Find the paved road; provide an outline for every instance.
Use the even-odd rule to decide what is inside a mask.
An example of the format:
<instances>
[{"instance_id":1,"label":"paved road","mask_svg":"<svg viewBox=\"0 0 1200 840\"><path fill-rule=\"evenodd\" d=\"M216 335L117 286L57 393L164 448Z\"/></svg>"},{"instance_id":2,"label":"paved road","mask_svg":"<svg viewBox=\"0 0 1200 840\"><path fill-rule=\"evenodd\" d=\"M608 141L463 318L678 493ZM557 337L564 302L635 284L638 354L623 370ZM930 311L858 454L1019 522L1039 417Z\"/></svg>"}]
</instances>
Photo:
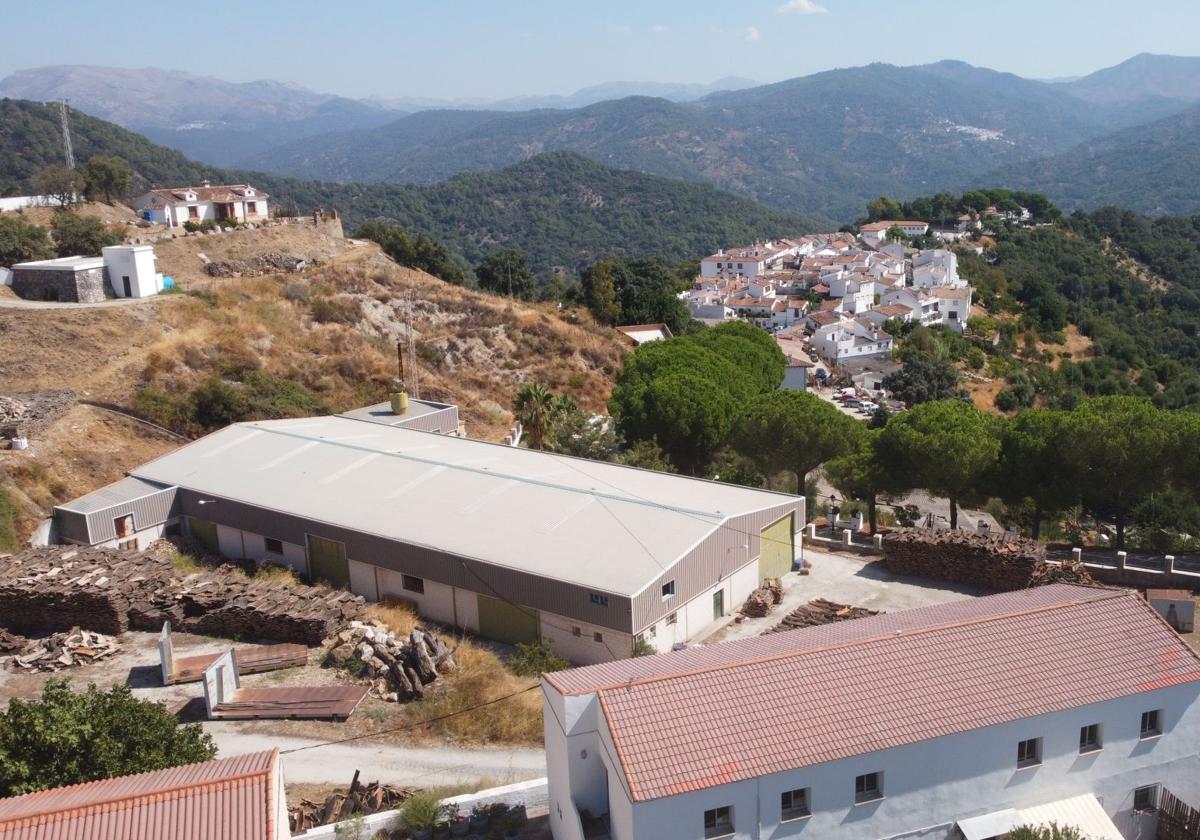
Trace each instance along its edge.
<instances>
[{"instance_id":1,"label":"paved road","mask_svg":"<svg viewBox=\"0 0 1200 840\"><path fill-rule=\"evenodd\" d=\"M546 776L545 751L531 748L477 750L448 747L425 748L396 746L363 740L342 744L330 745L283 755L284 779L290 783L345 785L357 769L361 770L363 778L401 786L423 786L474 783L485 777L493 786ZM278 748L282 751L322 743L314 739L275 736L209 729L222 756Z\"/></svg>"}]
</instances>

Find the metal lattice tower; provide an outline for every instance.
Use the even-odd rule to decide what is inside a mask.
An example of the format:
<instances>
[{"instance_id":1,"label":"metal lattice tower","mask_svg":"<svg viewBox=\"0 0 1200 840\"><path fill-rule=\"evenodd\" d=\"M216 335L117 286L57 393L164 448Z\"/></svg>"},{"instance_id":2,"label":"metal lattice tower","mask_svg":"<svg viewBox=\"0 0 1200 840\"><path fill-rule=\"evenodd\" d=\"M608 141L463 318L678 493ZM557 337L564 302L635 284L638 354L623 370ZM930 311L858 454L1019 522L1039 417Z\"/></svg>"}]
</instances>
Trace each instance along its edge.
<instances>
[{"instance_id":1,"label":"metal lattice tower","mask_svg":"<svg viewBox=\"0 0 1200 840\"><path fill-rule=\"evenodd\" d=\"M70 132L67 103L65 99L59 101L59 108L66 166L70 169L75 169L75 163Z\"/></svg>"}]
</instances>

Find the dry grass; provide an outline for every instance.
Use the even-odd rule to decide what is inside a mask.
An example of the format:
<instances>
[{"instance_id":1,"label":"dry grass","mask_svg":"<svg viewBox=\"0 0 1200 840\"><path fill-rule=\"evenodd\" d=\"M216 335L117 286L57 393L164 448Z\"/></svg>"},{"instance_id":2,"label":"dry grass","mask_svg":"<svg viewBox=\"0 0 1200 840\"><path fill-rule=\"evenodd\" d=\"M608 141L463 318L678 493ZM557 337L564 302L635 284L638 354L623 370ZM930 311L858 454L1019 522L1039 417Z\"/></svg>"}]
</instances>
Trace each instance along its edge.
<instances>
[{"instance_id":1,"label":"dry grass","mask_svg":"<svg viewBox=\"0 0 1200 840\"><path fill-rule=\"evenodd\" d=\"M412 605L392 598L385 598L383 601L370 605L365 612L366 618L380 620L399 636L408 636L419 626L420 622Z\"/></svg>"},{"instance_id":2,"label":"dry grass","mask_svg":"<svg viewBox=\"0 0 1200 840\"><path fill-rule=\"evenodd\" d=\"M455 652L459 668L446 682L441 691L408 707L412 720L427 720L458 712L538 685L538 679L516 677L508 671L495 653L464 640ZM444 736L465 744L541 744L543 736L541 692L531 690L506 700L426 726L427 734Z\"/></svg>"}]
</instances>

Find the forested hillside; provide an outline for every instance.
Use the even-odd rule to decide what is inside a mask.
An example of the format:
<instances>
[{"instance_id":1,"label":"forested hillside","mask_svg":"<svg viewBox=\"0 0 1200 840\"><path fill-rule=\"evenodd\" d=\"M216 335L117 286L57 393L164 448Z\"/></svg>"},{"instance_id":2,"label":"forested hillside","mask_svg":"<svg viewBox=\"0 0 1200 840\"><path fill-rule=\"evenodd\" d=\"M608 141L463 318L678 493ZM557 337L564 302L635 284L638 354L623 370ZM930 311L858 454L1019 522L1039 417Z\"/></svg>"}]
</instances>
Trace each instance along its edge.
<instances>
[{"instance_id":1,"label":"forested hillside","mask_svg":"<svg viewBox=\"0 0 1200 840\"><path fill-rule=\"evenodd\" d=\"M535 270L542 274L559 265L574 270L609 256L656 256L672 260L696 257L729 243L812 231L820 222L767 207L709 186L609 168L570 153L547 153L502 171L459 176L443 183L419 187L394 184L342 184L300 181L278 176L223 170L192 162L179 153L109 123L72 111L71 120L76 157L81 163L97 153L125 159L134 172L131 194L148 188L199 182L206 178L216 182L250 181L270 193L277 207L307 212L316 207L338 208L351 232L369 219L385 219L438 240L469 270L489 251L512 246L527 253ZM39 103L0 99L0 188L8 195L33 191L33 178L43 166L62 162L61 141L57 110Z\"/></svg>"},{"instance_id":2,"label":"forested hillside","mask_svg":"<svg viewBox=\"0 0 1200 840\"><path fill-rule=\"evenodd\" d=\"M907 196L936 186L957 188L1001 164L1045 156L1124 124L1120 107L1090 104L1056 87L954 61L916 67L898 67L880 64L825 72L746 90L712 95L692 104L636 96L569 111L540 110L516 113L423 112L376 129L308 139L255 158L255 166L293 175L342 180L436 181L462 171L501 168L544 150L570 149L608 164L669 176L708 181L777 207L844 218L880 191Z\"/></svg>"}]
</instances>

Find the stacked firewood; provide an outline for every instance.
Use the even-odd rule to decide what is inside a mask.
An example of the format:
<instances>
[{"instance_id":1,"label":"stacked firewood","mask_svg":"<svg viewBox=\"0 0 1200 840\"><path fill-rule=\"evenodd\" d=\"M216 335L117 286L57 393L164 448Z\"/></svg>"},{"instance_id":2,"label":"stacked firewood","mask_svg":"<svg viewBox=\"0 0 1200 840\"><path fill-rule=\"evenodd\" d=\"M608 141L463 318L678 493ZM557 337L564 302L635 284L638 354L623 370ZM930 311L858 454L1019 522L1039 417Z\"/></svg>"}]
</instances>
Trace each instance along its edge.
<instances>
[{"instance_id":1,"label":"stacked firewood","mask_svg":"<svg viewBox=\"0 0 1200 840\"><path fill-rule=\"evenodd\" d=\"M101 660L118 652L121 648L114 639L105 635L76 627L67 632L53 634L45 638L28 641L22 650L8 659L10 670L52 672Z\"/></svg>"},{"instance_id":2,"label":"stacked firewood","mask_svg":"<svg viewBox=\"0 0 1200 840\"><path fill-rule=\"evenodd\" d=\"M289 808L289 819L290 835L296 836L316 827L346 820L356 815L368 815L396 808L412 795L413 790L381 784L377 781L366 785L359 785L357 772L348 793L333 792L321 804L304 798L296 805Z\"/></svg>"},{"instance_id":3,"label":"stacked firewood","mask_svg":"<svg viewBox=\"0 0 1200 840\"><path fill-rule=\"evenodd\" d=\"M1029 585L1036 571L1045 566L1045 547L1037 541L1004 535L987 535L956 531L906 528L889 531L883 538L884 561L889 571L898 574L952 581L977 585L999 591L1022 589Z\"/></svg>"},{"instance_id":4,"label":"stacked firewood","mask_svg":"<svg viewBox=\"0 0 1200 840\"><path fill-rule=\"evenodd\" d=\"M783 594L782 586L779 580L775 578L768 578L762 586L752 591L739 611L742 616L758 618L765 616L776 606L782 602Z\"/></svg>"},{"instance_id":5,"label":"stacked firewood","mask_svg":"<svg viewBox=\"0 0 1200 840\"><path fill-rule=\"evenodd\" d=\"M328 664L370 678L372 695L389 702L401 702L423 697L429 685L437 681L439 676L457 669L452 650L441 637L417 627L406 636L395 633L382 621L372 620L367 622L353 621L332 639L334 645L327 655Z\"/></svg>"},{"instance_id":6,"label":"stacked firewood","mask_svg":"<svg viewBox=\"0 0 1200 840\"><path fill-rule=\"evenodd\" d=\"M765 632L772 633L878 615L879 612L860 607L845 605L818 598L791 611L780 623Z\"/></svg>"},{"instance_id":7,"label":"stacked firewood","mask_svg":"<svg viewBox=\"0 0 1200 840\"><path fill-rule=\"evenodd\" d=\"M188 574L178 573L169 558L148 553L131 554L107 549L50 547L29 550L0 561L0 625L19 632L56 632L76 626L114 636L130 628L157 632L167 619L176 630L225 637L301 643L314 647L364 611L364 599L342 590L307 586L285 579L254 579L231 567L219 567Z\"/></svg>"},{"instance_id":8,"label":"stacked firewood","mask_svg":"<svg viewBox=\"0 0 1200 840\"><path fill-rule=\"evenodd\" d=\"M1068 583L1094 586L1099 585L1081 562L1073 559L1067 559L1058 564L1042 563L1035 567L1029 579L1028 586L1041 586L1056 583Z\"/></svg>"}]
</instances>

